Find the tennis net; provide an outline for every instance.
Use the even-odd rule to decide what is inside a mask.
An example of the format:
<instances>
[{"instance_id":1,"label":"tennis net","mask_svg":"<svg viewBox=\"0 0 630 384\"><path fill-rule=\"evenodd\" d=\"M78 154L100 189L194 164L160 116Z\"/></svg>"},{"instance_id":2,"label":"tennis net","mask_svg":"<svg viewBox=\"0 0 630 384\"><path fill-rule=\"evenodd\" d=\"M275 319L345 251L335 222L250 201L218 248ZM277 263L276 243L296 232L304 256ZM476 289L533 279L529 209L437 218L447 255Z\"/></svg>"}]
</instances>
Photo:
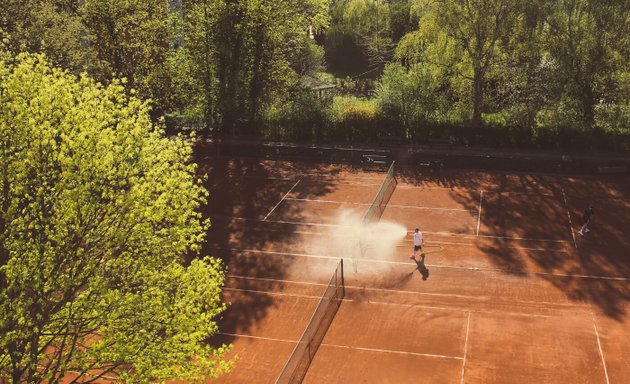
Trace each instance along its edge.
<instances>
[{"instance_id":1,"label":"tennis net","mask_svg":"<svg viewBox=\"0 0 630 384\"><path fill-rule=\"evenodd\" d=\"M311 318L302 336L282 370L276 381L276 384L293 384L302 382L313 359L340 305L345 294L343 278L343 258L337 266L320 301Z\"/></svg>"},{"instance_id":2,"label":"tennis net","mask_svg":"<svg viewBox=\"0 0 630 384\"><path fill-rule=\"evenodd\" d=\"M379 221L395 189L397 185L397 180L395 177L395 167L394 169L395 162L392 162L387 173L384 181L379 191L370 207L368 209L363 220L363 225L371 224L371 223Z\"/></svg>"}]
</instances>

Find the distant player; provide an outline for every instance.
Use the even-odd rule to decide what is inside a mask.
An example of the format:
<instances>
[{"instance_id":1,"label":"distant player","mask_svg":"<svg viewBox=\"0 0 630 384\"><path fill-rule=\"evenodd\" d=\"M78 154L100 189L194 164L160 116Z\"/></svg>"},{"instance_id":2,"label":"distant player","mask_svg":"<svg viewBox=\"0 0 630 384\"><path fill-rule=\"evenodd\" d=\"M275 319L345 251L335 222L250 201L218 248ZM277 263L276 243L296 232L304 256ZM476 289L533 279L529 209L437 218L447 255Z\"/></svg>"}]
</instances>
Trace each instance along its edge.
<instances>
[{"instance_id":1,"label":"distant player","mask_svg":"<svg viewBox=\"0 0 630 384\"><path fill-rule=\"evenodd\" d=\"M583 235L591 230L588 227L589 224L593 214L594 214L593 207L589 206L585 209L584 213L583 218L584 223L582 227L579 231L579 235Z\"/></svg>"},{"instance_id":2,"label":"distant player","mask_svg":"<svg viewBox=\"0 0 630 384\"><path fill-rule=\"evenodd\" d=\"M409 258L415 260L416 260L416 253L420 250L422 255L422 248L424 243L424 239L422 234L419 229L420 228L416 228L413 237L413 244L414 246L413 251L413 255Z\"/></svg>"}]
</instances>

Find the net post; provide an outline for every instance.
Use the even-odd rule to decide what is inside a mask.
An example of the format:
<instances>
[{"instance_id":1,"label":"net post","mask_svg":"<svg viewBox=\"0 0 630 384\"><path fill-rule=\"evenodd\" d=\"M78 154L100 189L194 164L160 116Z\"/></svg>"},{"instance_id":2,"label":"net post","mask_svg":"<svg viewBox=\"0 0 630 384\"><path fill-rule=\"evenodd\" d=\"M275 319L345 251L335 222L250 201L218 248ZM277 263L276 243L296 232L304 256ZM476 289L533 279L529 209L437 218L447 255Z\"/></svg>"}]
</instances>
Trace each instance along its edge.
<instances>
[{"instance_id":1,"label":"net post","mask_svg":"<svg viewBox=\"0 0 630 384\"><path fill-rule=\"evenodd\" d=\"M340 264L341 283L342 298L345 297L345 290L344 271L344 261L345 260L341 259Z\"/></svg>"}]
</instances>

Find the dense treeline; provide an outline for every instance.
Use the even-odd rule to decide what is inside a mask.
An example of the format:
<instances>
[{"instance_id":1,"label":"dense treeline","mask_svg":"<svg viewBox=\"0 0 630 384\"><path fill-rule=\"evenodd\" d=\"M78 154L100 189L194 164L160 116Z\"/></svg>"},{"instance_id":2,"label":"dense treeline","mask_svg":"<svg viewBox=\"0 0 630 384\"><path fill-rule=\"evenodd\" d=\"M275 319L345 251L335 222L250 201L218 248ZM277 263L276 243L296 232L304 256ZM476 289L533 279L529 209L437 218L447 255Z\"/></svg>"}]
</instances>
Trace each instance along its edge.
<instances>
[{"instance_id":1,"label":"dense treeline","mask_svg":"<svg viewBox=\"0 0 630 384\"><path fill-rule=\"evenodd\" d=\"M57 65L77 72L86 71L96 80L106 83L117 77L126 77L126 87L153 101L153 118L166 117L169 126L224 135L242 135L307 140L374 140L377 136L401 136L418 142L434 136L448 136L465 143L482 143L490 137L496 144L593 145L599 138L617 146L630 132L630 8L625 0L240 0L113 0L109 1L55 0L3 0L0 28L11 51L43 51ZM336 95L330 100L311 90L326 83L336 84Z\"/></svg>"}]
</instances>

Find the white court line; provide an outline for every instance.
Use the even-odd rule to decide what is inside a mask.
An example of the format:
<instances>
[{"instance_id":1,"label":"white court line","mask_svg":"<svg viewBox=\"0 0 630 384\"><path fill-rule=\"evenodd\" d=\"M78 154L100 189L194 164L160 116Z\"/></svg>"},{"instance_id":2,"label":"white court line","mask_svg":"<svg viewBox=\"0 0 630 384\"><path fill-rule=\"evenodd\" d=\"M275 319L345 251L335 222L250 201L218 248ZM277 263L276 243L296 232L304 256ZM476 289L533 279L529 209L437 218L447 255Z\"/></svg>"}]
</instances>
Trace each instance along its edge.
<instances>
[{"instance_id":1,"label":"white court line","mask_svg":"<svg viewBox=\"0 0 630 384\"><path fill-rule=\"evenodd\" d=\"M447 265L425 264L430 267L445 269L463 270L479 272L508 273L513 274L532 275L579 278L600 280L621 281L630 281L630 278L624 277L616 277L592 275L553 273L549 272L523 271L503 269L493 268L457 266ZM335 256L299 253L268 251L253 249L238 248L212 247L211 249L235 251L267 254L297 257L320 259L339 260L340 258ZM414 266L413 262L396 261L359 258L343 258L355 262L359 262L378 263L396 265Z\"/></svg>"},{"instance_id":2,"label":"white court line","mask_svg":"<svg viewBox=\"0 0 630 384\"><path fill-rule=\"evenodd\" d=\"M337 348L375 352L407 355L414 356L430 357L461 360L461 357L443 355L429 354L414 352L384 349L371 348L340 345L325 343L319 344L326 347ZM250 338L253 339L269 341L274 341L297 344L299 340L292 340L258 336L218 332L215 334L224 336Z\"/></svg>"},{"instance_id":3,"label":"white court line","mask_svg":"<svg viewBox=\"0 0 630 384\"><path fill-rule=\"evenodd\" d=\"M553 318L561 315L549 315L518 312L509 312L497 310L496 311L479 309L470 309L466 307L462 308L456 306L450 307L443 307L432 305L427 305L419 303L412 304L408 303L394 303L368 299L364 300L349 299L343 298L341 302L352 302L362 304L383 305L388 306L399 307L416 308L426 310L437 310L449 312L457 311L458 312L471 313L500 314L504 315L539 318ZM264 295L310 299L317 300L321 300L321 296L312 296L288 293L234 288L223 288L227 290L245 292ZM553 306L558 307L567 307L570 309L579 309L580 307L575 305L560 303L537 302L519 301L515 301L515 303L525 303L546 304L551 306L545 309L552 311L563 311L563 308L553 308ZM474 296L469 296L438 294L434 294L429 296L460 297L464 297L470 299L478 299ZM399 292L393 290L379 289L390 292ZM422 292L413 292L409 291L409 293L418 294L422 294ZM475 303L469 303L471 307L475 308ZM346 289L353 288L349 286L345 286Z\"/></svg>"},{"instance_id":4,"label":"white court line","mask_svg":"<svg viewBox=\"0 0 630 384\"><path fill-rule=\"evenodd\" d=\"M574 232L571 216L567 199L564 188L562 188L562 192L565 205L565 206L567 210L567 214L569 222L571 234L572 235L575 248L578 249L578 247L576 239Z\"/></svg>"},{"instance_id":5,"label":"white court line","mask_svg":"<svg viewBox=\"0 0 630 384\"><path fill-rule=\"evenodd\" d=\"M596 323L596 319L594 314L592 310L591 309L591 314L593 319L593 323L597 340L598 345L600 354L601 357L604 370L606 381L607 384L610 384L609 377L608 378L607 368L602 348L599 334Z\"/></svg>"},{"instance_id":6,"label":"white court line","mask_svg":"<svg viewBox=\"0 0 630 384\"><path fill-rule=\"evenodd\" d=\"M268 176L256 176L242 175L238 175L233 177L236 179L241 179L262 180L283 181L293 181L297 178L282 177Z\"/></svg>"},{"instance_id":7,"label":"white court line","mask_svg":"<svg viewBox=\"0 0 630 384\"><path fill-rule=\"evenodd\" d=\"M235 291L242 292L246 292L264 294L276 296L281 296L301 298L312 299L316 299L318 300L322 298L321 296L311 295L295 294L291 293L287 293L268 291L255 290L251 289L237 288L227 287L223 287L223 290Z\"/></svg>"},{"instance_id":8,"label":"white court line","mask_svg":"<svg viewBox=\"0 0 630 384\"><path fill-rule=\"evenodd\" d=\"M343 286L348 290L362 290L379 292L404 294L435 297L469 299L479 300L479 296L452 294L436 293L416 291L400 290L383 288L348 285ZM321 286L327 286L330 284L321 283L303 282L299 281L278 279L253 277L233 275L228 275L228 276L236 279L269 281L274 282L281 282L312 285ZM579 304L572 303L548 302L537 300L528 301L526 300L512 300L512 302L522 304L539 304L551 306L573 308L579 307ZM374 303L380 303L377 301L370 301ZM434 308L445 309L440 307L431 307ZM404 304L394 304L397 305L406 305ZM383 303L387 305L392 303Z\"/></svg>"},{"instance_id":9,"label":"white court line","mask_svg":"<svg viewBox=\"0 0 630 384\"><path fill-rule=\"evenodd\" d=\"M278 338L264 337L250 335L238 334L222 332L217 332L216 335L226 336L233 337L239 337L255 339L260 340L281 342L290 343L294 344L298 342L297 340L282 339Z\"/></svg>"},{"instance_id":10,"label":"white court line","mask_svg":"<svg viewBox=\"0 0 630 384\"><path fill-rule=\"evenodd\" d=\"M339 345L335 345L326 343L322 343L321 346L337 348L341 348L353 350L366 351L372 352L387 353L415 356L429 357L438 358L449 359L462 360L462 357L451 356L431 354L423 353L402 351L383 349L372 348L362 347L358 347Z\"/></svg>"},{"instance_id":11,"label":"white court line","mask_svg":"<svg viewBox=\"0 0 630 384\"><path fill-rule=\"evenodd\" d=\"M468 316L466 332L465 341L464 351L464 355L462 364L461 377L461 384L465 383L464 382L464 377L466 360L467 352L468 339L470 322L471 313L469 312L468 311Z\"/></svg>"},{"instance_id":12,"label":"white court line","mask_svg":"<svg viewBox=\"0 0 630 384\"><path fill-rule=\"evenodd\" d=\"M527 238L504 236L482 235L477 236L474 234L470 234L447 232L439 232L423 231L423 233L453 237L464 238L486 238L495 239L518 240L526 241L545 242L570 243L570 241L564 240L545 239ZM339 228L352 228L353 226L335 224L325 223L297 222L273 220L265 220L249 218L222 216L218 215L219 216L213 216L214 219L223 219L239 221L246 221L263 222L268 223L310 226L315 226ZM415 231L407 229L407 233L412 233Z\"/></svg>"},{"instance_id":13,"label":"white court line","mask_svg":"<svg viewBox=\"0 0 630 384\"><path fill-rule=\"evenodd\" d=\"M211 191L215 189L220 185L222 184L231 177L231 175L229 171L228 171L220 179L209 188L209 191Z\"/></svg>"},{"instance_id":14,"label":"white court line","mask_svg":"<svg viewBox=\"0 0 630 384\"><path fill-rule=\"evenodd\" d=\"M540 193L528 192L514 191L494 190L482 190L482 192L491 193L499 193L514 194L530 196L538 196L555 197L559 197L555 195L557 194L551 193Z\"/></svg>"},{"instance_id":15,"label":"white court line","mask_svg":"<svg viewBox=\"0 0 630 384\"><path fill-rule=\"evenodd\" d=\"M480 222L482 210L482 206L483 192L484 194L483 189L480 194L479 206L478 211L478 218L477 225L476 234L477 238L479 236Z\"/></svg>"},{"instance_id":16,"label":"white court line","mask_svg":"<svg viewBox=\"0 0 630 384\"><path fill-rule=\"evenodd\" d=\"M423 231L423 233L438 235L455 237L464 238L486 238L495 239L518 240L527 241L544 242L567 243L571 242L566 240L548 239L527 238L519 237L502 236L486 235L480 235L460 233L444 232L436 231L438 232ZM406 233L413 233L413 230L408 229Z\"/></svg>"},{"instance_id":17,"label":"white court line","mask_svg":"<svg viewBox=\"0 0 630 384\"><path fill-rule=\"evenodd\" d=\"M458 208L443 208L435 207L413 206L405 205L387 204L387 208L403 208L408 209L431 210L459 211L468 212L478 212L475 210L464 209ZM297 198L286 198L286 200L291 200L313 202L331 203L344 204L359 205L366 206L372 205L372 203L360 203L344 201L331 200L319 199Z\"/></svg>"},{"instance_id":18,"label":"white court line","mask_svg":"<svg viewBox=\"0 0 630 384\"><path fill-rule=\"evenodd\" d=\"M367 206L372 204L370 203L366 203L352 202L344 201L330 200L320 199L298 198L287 198L284 200L303 201L309 202L328 203L343 204L352 205L356 205Z\"/></svg>"},{"instance_id":19,"label":"white court line","mask_svg":"<svg viewBox=\"0 0 630 384\"><path fill-rule=\"evenodd\" d=\"M348 299L342 299L342 301L380 305L417 308L429 310L438 310L450 312L456 311L466 313L472 313L470 312L489 314L499 314L504 315L525 317L542 318L556 318L560 315L548 315L527 313L509 312L498 310L495 311L479 309L473 309L453 307L443 307L418 304L409 304L405 303L401 304L397 303L368 300L367 301ZM562 309L546 308L552 311L556 310L559 311ZM471 307L474 307L471 302Z\"/></svg>"},{"instance_id":20,"label":"white court line","mask_svg":"<svg viewBox=\"0 0 630 384\"><path fill-rule=\"evenodd\" d=\"M499 190L480 190L476 188L467 186L459 186L447 187L424 185L412 185L403 181L398 184L397 188L404 189L415 189L438 190L463 191L484 191L488 193L499 193L522 194L534 195L549 196L556 196L552 193L539 193L519 191Z\"/></svg>"},{"instance_id":21,"label":"white court line","mask_svg":"<svg viewBox=\"0 0 630 384\"><path fill-rule=\"evenodd\" d=\"M456 192L457 191L469 191L473 192L478 190L471 187L458 186L454 187L423 186L403 185L399 184L396 189L414 189L437 190L448 190ZM542 196L557 197L555 194L551 193L525 192L519 191L493 190L479 190L480 191L488 193L499 193L514 194L530 196Z\"/></svg>"},{"instance_id":22,"label":"white court line","mask_svg":"<svg viewBox=\"0 0 630 384\"><path fill-rule=\"evenodd\" d=\"M522 247L508 246L504 248L513 249L531 251L539 251L559 253L570 253L566 250L551 250L547 248L542 248ZM429 243L425 242L425 246L429 247L433 244L438 244L457 245L473 247L475 244L466 243L446 242L432 241ZM410 246L405 244L396 245L396 247L408 248Z\"/></svg>"},{"instance_id":23,"label":"white court line","mask_svg":"<svg viewBox=\"0 0 630 384\"><path fill-rule=\"evenodd\" d=\"M267 221L266 220L274 211L282 202L292 191L295 187L299 184L300 180L297 180L297 181L291 188L282 198L272 209L265 217L263 220L263 221Z\"/></svg>"},{"instance_id":24,"label":"white court line","mask_svg":"<svg viewBox=\"0 0 630 384\"><path fill-rule=\"evenodd\" d=\"M307 285L324 286L328 286L329 284L322 283L308 282L291 280L281 279L266 278L246 276L236 275L231 275L229 274L225 277L230 278L248 280L257 280L271 282L286 283L290 283Z\"/></svg>"},{"instance_id":25,"label":"white court line","mask_svg":"<svg viewBox=\"0 0 630 384\"><path fill-rule=\"evenodd\" d=\"M370 187L377 187L383 184L381 183L383 182L378 183L375 181L374 183L362 182L353 182L350 180L346 181L348 182L344 182L326 181L325 179L320 182L316 181L307 181L303 183L309 184L307 183L316 184L323 184L337 186L347 186Z\"/></svg>"},{"instance_id":26,"label":"white court line","mask_svg":"<svg viewBox=\"0 0 630 384\"><path fill-rule=\"evenodd\" d=\"M299 222L276 220L266 220L250 218L234 217L222 216L213 216L214 219L225 219L237 221L245 221L262 222L274 224L278 224L301 225L306 226L325 227L346 228L350 228L353 226L324 223Z\"/></svg>"},{"instance_id":27,"label":"white court line","mask_svg":"<svg viewBox=\"0 0 630 384\"><path fill-rule=\"evenodd\" d=\"M459 208L447 208L433 207L415 206L401 205L391 204L387 204L387 208L393 207L394 208L416 209L425 210L432 210L453 211L474 212L476 212L476 210L472 210Z\"/></svg>"},{"instance_id":28,"label":"white court line","mask_svg":"<svg viewBox=\"0 0 630 384\"><path fill-rule=\"evenodd\" d=\"M274 232L295 234L310 235L324 237L336 236L335 235L327 232L315 231L287 230L268 228L262 229L254 229L269 232ZM547 248L522 247L516 246L508 246L505 248L514 249L540 251L548 251L560 253L570 253L566 250L551 250ZM453 242L432 240L430 243L426 243L427 245L436 244L457 245L473 247L476 244L465 242ZM339 225L329 224L318 224L312 223L304 225L317 226L331 226L336 227ZM411 243L413 239L402 239L403 242ZM408 247L408 245L400 244L395 247ZM271 221L266 221L269 223L274 223ZM238 219L241 220L250 220L248 219ZM217 217L213 217L218 221ZM284 200L290 200L288 198ZM424 233L430 233L425 231ZM457 235L456 233L451 235Z\"/></svg>"}]
</instances>

